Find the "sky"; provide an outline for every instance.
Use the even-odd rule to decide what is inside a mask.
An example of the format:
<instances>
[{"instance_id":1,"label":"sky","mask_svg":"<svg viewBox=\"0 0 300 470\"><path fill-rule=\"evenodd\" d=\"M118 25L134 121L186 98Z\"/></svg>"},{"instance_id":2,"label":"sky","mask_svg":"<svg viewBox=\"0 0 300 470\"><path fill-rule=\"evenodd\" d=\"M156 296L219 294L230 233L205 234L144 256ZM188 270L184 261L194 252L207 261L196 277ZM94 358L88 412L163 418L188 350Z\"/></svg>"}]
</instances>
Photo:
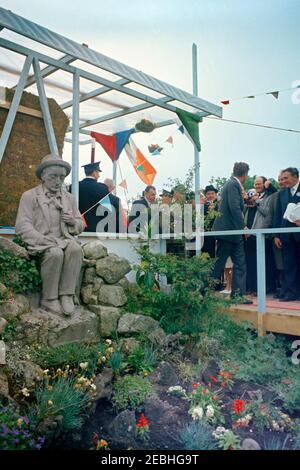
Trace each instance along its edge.
<instances>
[{"instance_id":1,"label":"sky","mask_svg":"<svg viewBox=\"0 0 300 470\"><path fill-rule=\"evenodd\" d=\"M290 88L300 83L300 57L299 53L300 33L300 0L167 0L137 1L113 0L59 1L43 2L36 0L0 0L1 6L81 43L87 43L89 47L142 71L192 93L192 44L196 43L198 50L198 67L199 97L220 105L220 100L233 99L232 104L223 108L223 118L286 128L300 129L300 91L291 90L280 93L278 101L271 95L258 96L254 99L234 100L241 97ZM247 161L250 166L250 174L257 174L276 178L280 169L289 166L300 167L300 134L247 126L205 118L200 125L200 137L202 148L200 159L201 187L205 186L212 176L229 176L235 161ZM174 148L166 146L161 156L148 158L158 171L154 184L160 189L165 186L169 177L184 179L186 173L193 164L194 150L190 142L172 126L146 134L136 135L136 142L148 157L147 146L151 143L162 143L172 134L174 139ZM123 175L127 180L130 198L135 196L144 186L131 168L126 156L122 154L120 160ZM96 158L101 160L103 169L102 177L111 177L112 172L111 161L97 145ZM89 146L82 146L79 151L82 164L89 162L90 152ZM64 158L70 160L70 144L65 144ZM151 109L144 116L151 119Z\"/></svg>"}]
</instances>

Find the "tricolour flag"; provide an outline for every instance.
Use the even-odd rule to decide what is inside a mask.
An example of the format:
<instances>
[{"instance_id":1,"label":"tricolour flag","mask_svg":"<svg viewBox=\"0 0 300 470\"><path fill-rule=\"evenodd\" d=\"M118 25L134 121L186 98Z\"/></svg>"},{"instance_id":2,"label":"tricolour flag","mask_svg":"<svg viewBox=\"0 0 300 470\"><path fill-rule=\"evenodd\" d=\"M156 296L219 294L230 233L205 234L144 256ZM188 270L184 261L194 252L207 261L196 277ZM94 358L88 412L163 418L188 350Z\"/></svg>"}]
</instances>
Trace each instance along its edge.
<instances>
[{"instance_id":1,"label":"tricolour flag","mask_svg":"<svg viewBox=\"0 0 300 470\"><path fill-rule=\"evenodd\" d=\"M129 140L125 147L125 150L129 159L133 166L137 174L142 181L147 185L152 185L156 175L156 171L154 167L150 163L142 153L136 146L132 138L129 138Z\"/></svg>"},{"instance_id":2,"label":"tricolour flag","mask_svg":"<svg viewBox=\"0 0 300 470\"><path fill-rule=\"evenodd\" d=\"M98 202L112 213L113 209L112 205L110 201L109 194L107 195Z\"/></svg>"},{"instance_id":3,"label":"tricolour flag","mask_svg":"<svg viewBox=\"0 0 300 470\"><path fill-rule=\"evenodd\" d=\"M119 132L112 135L107 135L96 132L91 132L91 137L95 139L101 145L112 161L117 161L123 149L128 142L130 135L136 130L132 129Z\"/></svg>"}]
</instances>

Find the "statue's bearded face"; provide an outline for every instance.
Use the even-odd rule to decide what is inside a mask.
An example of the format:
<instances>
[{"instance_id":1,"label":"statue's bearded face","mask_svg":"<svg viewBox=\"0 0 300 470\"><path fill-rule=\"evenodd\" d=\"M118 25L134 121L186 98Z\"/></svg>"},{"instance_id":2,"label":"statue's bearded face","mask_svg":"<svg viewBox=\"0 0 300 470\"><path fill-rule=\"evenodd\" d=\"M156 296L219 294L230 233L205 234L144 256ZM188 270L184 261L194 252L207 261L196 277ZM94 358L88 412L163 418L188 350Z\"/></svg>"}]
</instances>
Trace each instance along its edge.
<instances>
[{"instance_id":1,"label":"statue's bearded face","mask_svg":"<svg viewBox=\"0 0 300 470\"><path fill-rule=\"evenodd\" d=\"M56 192L61 189L63 183L66 176L66 169L60 166L54 166L56 165L49 167L44 169L41 175L41 179L44 186L51 192Z\"/></svg>"}]
</instances>

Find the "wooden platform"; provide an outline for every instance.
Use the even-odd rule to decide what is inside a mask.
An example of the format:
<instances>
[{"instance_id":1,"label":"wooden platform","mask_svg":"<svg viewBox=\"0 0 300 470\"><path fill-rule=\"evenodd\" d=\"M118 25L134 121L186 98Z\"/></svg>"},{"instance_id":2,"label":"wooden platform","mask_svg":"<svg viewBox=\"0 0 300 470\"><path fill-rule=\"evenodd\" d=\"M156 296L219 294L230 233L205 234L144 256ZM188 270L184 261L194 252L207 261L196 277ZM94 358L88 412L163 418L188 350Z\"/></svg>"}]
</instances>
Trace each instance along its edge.
<instances>
[{"instance_id":1,"label":"wooden platform","mask_svg":"<svg viewBox=\"0 0 300 470\"><path fill-rule=\"evenodd\" d=\"M248 321L253 324L254 327L258 329L259 334L262 335L266 332L270 332L288 334L298 336L300 336L300 301L288 302L281 302L267 296L266 303L266 313L262 315L257 313L257 298L253 297L253 305L242 305L232 306L229 311L229 314L231 318L238 322L244 321Z\"/></svg>"}]
</instances>

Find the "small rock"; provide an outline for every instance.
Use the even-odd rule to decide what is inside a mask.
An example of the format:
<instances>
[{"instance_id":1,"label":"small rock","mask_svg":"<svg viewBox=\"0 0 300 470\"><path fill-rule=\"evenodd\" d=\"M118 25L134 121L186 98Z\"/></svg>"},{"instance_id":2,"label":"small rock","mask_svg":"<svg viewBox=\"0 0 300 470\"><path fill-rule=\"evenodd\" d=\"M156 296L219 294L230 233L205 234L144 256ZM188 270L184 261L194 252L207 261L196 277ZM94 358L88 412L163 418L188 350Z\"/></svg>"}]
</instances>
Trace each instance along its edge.
<instances>
[{"instance_id":1,"label":"small rock","mask_svg":"<svg viewBox=\"0 0 300 470\"><path fill-rule=\"evenodd\" d=\"M7 322L4 318L0 318L0 335L2 334L6 327L7 323Z\"/></svg>"},{"instance_id":2,"label":"small rock","mask_svg":"<svg viewBox=\"0 0 300 470\"><path fill-rule=\"evenodd\" d=\"M97 241L92 241L85 244L83 247L84 256L88 259L92 259L95 260L103 258L107 256L107 249L100 241L96 240Z\"/></svg>"},{"instance_id":3,"label":"small rock","mask_svg":"<svg viewBox=\"0 0 300 470\"><path fill-rule=\"evenodd\" d=\"M156 425L165 426L167 429L169 425L174 424L181 425L180 410L179 406L174 406L167 402L159 399L156 395L152 395L146 399L144 406L145 410L145 414L148 419L152 422L156 422Z\"/></svg>"},{"instance_id":4,"label":"small rock","mask_svg":"<svg viewBox=\"0 0 300 470\"><path fill-rule=\"evenodd\" d=\"M211 360L206 366L202 372L202 380L203 380L205 384L207 384L211 383L211 377L217 377L219 373L220 369L217 363L213 360Z\"/></svg>"},{"instance_id":5,"label":"small rock","mask_svg":"<svg viewBox=\"0 0 300 470\"><path fill-rule=\"evenodd\" d=\"M18 371L18 377L21 378L27 388L32 387L33 383L40 382L42 381L43 377L43 370L38 365L33 363L34 362L29 361L21 360L23 361L18 361L17 367Z\"/></svg>"},{"instance_id":6,"label":"small rock","mask_svg":"<svg viewBox=\"0 0 300 470\"><path fill-rule=\"evenodd\" d=\"M112 385L113 373L112 369L108 368L105 368L102 373L101 373L97 375L95 380L96 390L96 399L97 401L105 398L109 400L111 398L112 392Z\"/></svg>"},{"instance_id":7,"label":"small rock","mask_svg":"<svg viewBox=\"0 0 300 470\"><path fill-rule=\"evenodd\" d=\"M157 367L154 372L150 375L150 378L151 382L156 383L163 386L171 386L178 385L179 381L179 378L174 368L170 363L163 361L157 366Z\"/></svg>"},{"instance_id":8,"label":"small rock","mask_svg":"<svg viewBox=\"0 0 300 470\"><path fill-rule=\"evenodd\" d=\"M148 333L158 328L159 328L159 323L155 320L149 316L142 315L130 313L126 313L126 314L122 316L119 322L118 327L118 334L132 334Z\"/></svg>"},{"instance_id":9,"label":"small rock","mask_svg":"<svg viewBox=\"0 0 300 470\"><path fill-rule=\"evenodd\" d=\"M29 255L26 249L23 247L13 242L7 238L0 236L0 249L6 250L13 254L13 255L17 256L21 258L29 259Z\"/></svg>"},{"instance_id":10,"label":"small rock","mask_svg":"<svg viewBox=\"0 0 300 470\"><path fill-rule=\"evenodd\" d=\"M89 304L97 304L97 295L98 294L94 293L94 286L91 284L84 286L81 290L81 294L83 302L84 303L88 305Z\"/></svg>"},{"instance_id":11,"label":"small rock","mask_svg":"<svg viewBox=\"0 0 300 470\"><path fill-rule=\"evenodd\" d=\"M3 370L0 369L0 396L3 396L8 397L9 395L9 388L8 379L6 375Z\"/></svg>"},{"instance_id":12,"label":"small rock","mask_svg":"<svg viewBox=\"0 0 300 470\"><path fill-rule=\"evenodd\" d=\"M120 307L126 304L127 300L127 298L122 287L118 286L104 285L99 289L98 299L101 305L102 304L107 305L111 305L115 307Z\"/></svg>"},{"instance_id":13,"label":"small rock","mask_svg":"<svg viewBox=\"0 0 300 470\"><path fill-rule=\"evenodd\" d=\"M131 271L131 266L127 259L112 254L97 261L96 268L97 274L102 278L109 284L114 284L120 281L125 275Z\"/></svg>"},{"instance_id":14,"label":"small rock","mask_svg":"<svg viewBox=\"0 0 300 470\"><path fill-rule=\"evenodd\" d=\"M6 363L6 347L4 341L0 340L0 365L5 365Z\"/></svg>"},{"instance_id":15,"label":"small rock","mask_svg":"<svg viewBox=\"0 0 300 470\"><path fill-rule=\"evenodd\" d=\"M132 354L133 351L140 346L141 346L141 342L134 338L123 338L125 339L121 340L121 348L124 353L128 355Z\"/></svg>"},{"instance_id":16,"label":"small rock","mask_svg":"<svg viewBox=\"0 0 300 470\"><path fill-rule=\"evenodd\" d=\"M1 298L3 299L7 293L7 289L5 285L2 283L0 283L0 300Z\"/></svg>"},{"instance_id":17,"label":"small rock","mask_svg":"<svg viewBox=\"0 0 300 470\"><path fill-rule=\"evenodd\" d=\"M4 317L5 319L14 318L18 317L30 311L30 303L29 298L25 297L25 296L20 294L16 294L14 298L8 301L1 304L0 305L0 317Z\"/></svg>"},{"instance_id":18,"label":"small rock","mask_svg":"<svg viewBox=\"0 0 300 470\"><path fill-rule=\"evenodd\" d=\"M117 307L106 306L89 305L89 309L93 312L99 317L100 323L100 335L103 337L110 337L117 332L117 328L118 322L121 316L121 315Z\"/></svg>"},{"instance_id":19,"label":"small rock","mask_svg":"<svg viewBox=\"0 0 300 470\"><path fill-rule=\"evenodd\" d=\"M119 443L122 449L132 445L136 436L136 424L135 411L126 410L117 415L116 417L112 422L109 427L109 433L112 437L115 443Z\"/></svg>"},{"instance_id":20,"label":"small rock","mask_svg":"<svg viewBox=\"0 0 300 470\"><path fill-rule=\"evenodd\" d=\"M86 269L83 278L83 282L85 285L88 284L92 284L94 283L94 279L96 276L96 270L94 267L90 267Z\"/></svg>"},{"instance_id":21,"label":"small rock","mask_svg":"<svg viewBox=\"0 0 300 470\"><path fill-rule=\"evenodd\" d=\"M100 279L102 278L96 276L94 279L93 288L93 292L98 295L100 289L104 283L103 279Z\"/></svg>"},{"instance_id":22,"label":"small rock","mask_svg":"<svg viewBox=\"0 0 300 470\"><path fill-rule=\"evenodd\" d=\"M261 448L259 444L253 439L249 438L245 439L244 439L242 443L242 450L248 450L246 451L253 450L261 450Z\"/></svg>"},{"instance_id":23,"label":"small rock","mask_svg":"<svg viewBox=\"0 0 300 470\"><path fill-rule=\"evenodd\" d=\"M127 289L129 287L130 283L126 277L121 278L118 282L118 286L119 284L123 289Z\"/></svg>"}]
</instances>

